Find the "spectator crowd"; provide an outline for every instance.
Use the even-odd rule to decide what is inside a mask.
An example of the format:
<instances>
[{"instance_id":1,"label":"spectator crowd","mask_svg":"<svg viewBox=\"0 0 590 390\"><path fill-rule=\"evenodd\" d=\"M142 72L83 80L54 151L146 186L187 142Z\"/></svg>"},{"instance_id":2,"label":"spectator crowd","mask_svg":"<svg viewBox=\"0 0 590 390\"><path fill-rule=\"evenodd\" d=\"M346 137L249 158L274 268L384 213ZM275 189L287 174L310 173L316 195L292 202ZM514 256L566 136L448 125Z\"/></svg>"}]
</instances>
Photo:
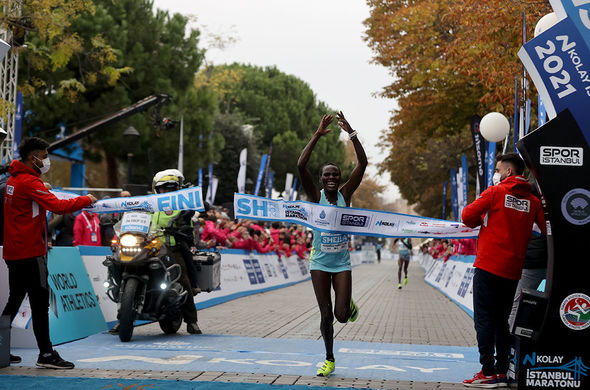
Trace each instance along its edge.
<instances>
[{"instance_id":1,"label":"spectator crowd","mask_svg":"<svg viewBox=\"0 0 590 390\"><path fill-rule=\"evenodd\" d=\"M421 253L430 255L435 259L442 259L445 263L451 256L462 255L476 255L477 239L432 239L423 243L420 248Z\"/></svg>"}]
</instances>

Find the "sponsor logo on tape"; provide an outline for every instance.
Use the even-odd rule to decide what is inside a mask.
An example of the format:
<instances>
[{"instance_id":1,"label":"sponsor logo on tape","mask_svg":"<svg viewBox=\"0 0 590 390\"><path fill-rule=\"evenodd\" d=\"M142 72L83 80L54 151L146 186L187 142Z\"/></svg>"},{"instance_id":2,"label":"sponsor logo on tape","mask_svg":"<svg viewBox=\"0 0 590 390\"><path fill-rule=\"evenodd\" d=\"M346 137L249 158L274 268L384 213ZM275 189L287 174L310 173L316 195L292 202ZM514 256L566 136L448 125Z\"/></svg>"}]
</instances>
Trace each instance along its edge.
<instances>
[{"instance_id":1,"label":"sponsor logo on tape","mask_svg":"<svg viewBox=\"0 0 590 390\"><path fill-rule=\"evenodd\" d=\"M368 216L363 215L343 214L342 214L340 223L342 226L346 226L365 227L367 224L368 220Z\"/></svg>"}]
</instances>

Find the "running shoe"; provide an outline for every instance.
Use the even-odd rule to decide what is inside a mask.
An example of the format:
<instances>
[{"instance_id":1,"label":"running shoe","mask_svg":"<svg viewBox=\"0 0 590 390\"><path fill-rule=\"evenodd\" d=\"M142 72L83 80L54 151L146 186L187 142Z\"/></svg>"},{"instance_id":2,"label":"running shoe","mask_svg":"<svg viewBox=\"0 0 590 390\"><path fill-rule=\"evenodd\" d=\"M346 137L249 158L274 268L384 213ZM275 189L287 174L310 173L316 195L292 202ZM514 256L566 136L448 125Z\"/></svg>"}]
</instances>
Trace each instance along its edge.
<instances>
[{"instance_id":1,"label":"running shoe","mask_svg":"<svg viewBox=\"0 0 590 390\"><path fill-rule=\"evenodd\" d=\"M505 374L496 374L496 383L497 387L508 387L508 382L507 375Z\"/></svg>"},{"instance_id":2,"label":"running shoe","mask_svg":"<svg viewBox=\"0 0 590 390\"><path fill-rule=\"evenodd\" d=\"M406 276L404 280L404 285L407 285L408 279Z\"/></svg>"},{"instance_id":3,"label":"running shoe","mask_svg":"<svg viewBox=\"0 0 590 390\"><path fill-rule=\"evenodd\" d=\"M22 359L20 356L18 356L10 354L10 364L16 364L21 363Z\"/></svg>"},{"instance_id":4,"label":"running shoe","mask_svg":"<svg viewBox=\"0 0 590 390\"><path fill-rule=\"evenodd\" d=\"M187 332L191 334L202 334L202 332L199 327L196 321L193 323L187 323Z\"/></svg>"},{"instance_id":5,"label":"running shoe","mask_svg":"<svg viewBox=\"0 0 590 390\"><path fill-rule=\"evenodd\" d=\"M496 375L487 376L483 374L483 371L479 371L481 372L476 373L473 378L464 380L463 382L464 386L468 387L485 388L497 388L497 380Z\"/></svg>"},{"instance_id":6,"label":"running shoe","mask_svg":"<svg viewBox=\"0 0 590 390\"><path fill-rule=\"evenodd\" d=\"M356 321L357 317L358 319L359 311L358 306L356 305L352 299L351 300L350 302L351 314L349 318L349 321L352 322Z\"/></svg>"},{"instance_id":7,"label":"running shoe","mask_svg":"<svg viewBox=\"0 0 590 390\"><path fill-rule=\"evenodd\" d=\"M56 369L73 369L75 365L71 362L66 361L61 358L57 351L53 350L51 353L43 354L39 354L39 356L36 365L39 367L49 368Z\"/></svg>"},{"instance_id":8,"label":"running shoe","mask_svg":"<svg viewBox=\"0 0 590 390\"><path fill-rule=\"evenodd\" d=\"M398 285L398 289L402 289L402 285L400 282Z\"/></svg>"},{"instance_id":9,"label":"running shoe","mask_svg":"<svg viewBox=\"0 0 590 390\"><path fill-rule=\"evenodd\" d=\"M334 361L326 360L323 365L322 367L317 370L317 376L324 377L328 377L335 369L335 363Z\"/></svg>"}]
</instances>

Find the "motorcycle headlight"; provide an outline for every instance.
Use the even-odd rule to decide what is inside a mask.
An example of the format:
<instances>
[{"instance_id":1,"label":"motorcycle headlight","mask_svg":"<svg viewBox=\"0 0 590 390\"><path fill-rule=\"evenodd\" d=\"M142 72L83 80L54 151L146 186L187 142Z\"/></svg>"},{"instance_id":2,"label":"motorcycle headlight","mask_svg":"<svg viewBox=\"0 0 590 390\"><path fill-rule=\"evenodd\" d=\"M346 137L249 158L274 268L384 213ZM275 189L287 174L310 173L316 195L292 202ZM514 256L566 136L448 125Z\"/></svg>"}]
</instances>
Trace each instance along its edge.
<instances>
[{"instance_id":1,"label":"motorcycle headlight","mask_svg":"<svg viewBox=\"0 0 590 390\"><path fill-rule=\"evenodd\" d=\"M121 246L128 247L133 247L138 245L138 241L136 237L132 235L128 234L127 235L123 235L120 239L120 242Z\"/></svg>"}]
</instances>

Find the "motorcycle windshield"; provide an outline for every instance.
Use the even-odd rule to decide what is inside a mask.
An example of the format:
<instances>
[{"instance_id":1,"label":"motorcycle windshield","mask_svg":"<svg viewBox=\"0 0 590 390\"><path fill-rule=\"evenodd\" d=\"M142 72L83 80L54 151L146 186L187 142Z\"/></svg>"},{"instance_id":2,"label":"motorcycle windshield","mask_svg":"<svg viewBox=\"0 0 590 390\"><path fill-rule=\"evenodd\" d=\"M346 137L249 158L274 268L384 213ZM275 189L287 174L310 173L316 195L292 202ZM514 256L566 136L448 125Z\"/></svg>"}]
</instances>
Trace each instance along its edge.
<instances>
[{"instance_id":1,"label":"motorcycle windshield","mask_svg":"<svg viewBox=\"0 0 590 390\"><path fill-rule=\"evenodd\" d=\"M147 235L149 231L151 220L151 214L146 212L136 211L130 212L125 212L120 222L114 227L117 235L119 236L125 233L137 233Z\"/></svg>"}]
</instances>

